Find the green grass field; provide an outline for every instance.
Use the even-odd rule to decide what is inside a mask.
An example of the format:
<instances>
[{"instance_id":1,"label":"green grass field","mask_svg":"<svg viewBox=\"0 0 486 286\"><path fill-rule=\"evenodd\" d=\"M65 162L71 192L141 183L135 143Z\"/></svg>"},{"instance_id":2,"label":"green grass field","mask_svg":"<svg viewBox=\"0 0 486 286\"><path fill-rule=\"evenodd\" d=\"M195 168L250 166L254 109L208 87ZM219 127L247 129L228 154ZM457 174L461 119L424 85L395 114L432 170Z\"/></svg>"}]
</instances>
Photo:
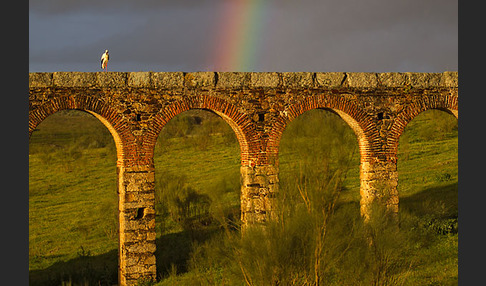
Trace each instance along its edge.
<instances>
[{"instance_id":1,"label":"green grass field","mask_svg":"<svg viewBox=\"0 0 486 286\"><path fill-rule=\"evenodd\" d=\"M58 112L41 123L30 139L29 152L29 273L31 285L70 285L110 285L117 282L117 233L116 154L113 140L107 129L90 114L79 112ZM243 285L245 280L230 261L223 267L224 256L210 254L218 251L223 253L229 249L215 247L227 244L220 218L230 218L237 222L239 213L239 146L231 129L222 119L211 113L203 111L190 111L176 117L168 123L159 137L155 151L157 216L157 271L160 285L212 285L216 284ZM407 238L407 267L396 268L394 275L405 281L403 285L457 285L457 214L458 171L457 120L444 112L431 110L421 114L410 123L400 141L398 170L399 174L400 216L404 229L412 233ZM290 193L302 174L307 178L306 184L313 184L311 179L340 170L345 162L347 171L340 188L339 204L349 206L352 216L359 212L359 155L356 139L350 128L337 116L327 111L315 110L306 113L295 120L284 133L279 156L280 166L281 194ZM212 267L200 265L212 256ZM337 217L335 224L346 219ZM347 268L344 259L340 269Z\"/></svg>"}]
</instances>

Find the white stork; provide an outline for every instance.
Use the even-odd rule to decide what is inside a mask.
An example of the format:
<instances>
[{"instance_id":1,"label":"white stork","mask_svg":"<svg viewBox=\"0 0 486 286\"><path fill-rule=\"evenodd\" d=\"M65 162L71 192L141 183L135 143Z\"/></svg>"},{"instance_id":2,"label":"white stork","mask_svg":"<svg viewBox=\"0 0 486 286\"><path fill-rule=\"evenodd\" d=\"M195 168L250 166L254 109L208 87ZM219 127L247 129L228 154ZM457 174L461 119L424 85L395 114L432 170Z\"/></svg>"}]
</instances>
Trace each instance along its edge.
<instances>
[{"instance_id":1,"label":"white stork","mask_svg":"<svg viewBox=\"0 0 486 286\"><path fill-rule=\"evenodd\" d=\"M108 50L105 50L104 54L101 57L101 68L106 71L107 71L107 66L109 59L109 55Z\"/></svg>"}]
</instances>

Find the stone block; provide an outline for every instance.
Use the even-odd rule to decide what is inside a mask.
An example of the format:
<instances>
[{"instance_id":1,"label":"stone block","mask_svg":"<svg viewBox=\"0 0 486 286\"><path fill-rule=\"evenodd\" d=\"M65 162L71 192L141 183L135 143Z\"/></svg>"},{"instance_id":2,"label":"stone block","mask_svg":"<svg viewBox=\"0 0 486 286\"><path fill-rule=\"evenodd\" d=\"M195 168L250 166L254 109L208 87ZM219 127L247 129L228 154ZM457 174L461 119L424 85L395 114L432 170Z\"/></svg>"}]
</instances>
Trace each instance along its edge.
<instances>
[{"instance_id":1,"label":"stone block","mask_svg":"<svg viewBox=\"0 0 486 286\"><path fill-rule=\"evenodd\" d=\"M144 212L144 216L153 215L157 214L156 213L154 208L149 206L150 207L146 207ZM155 193L153 193L153 200L155 203Z\"/></svg>"},{"instance_id":2,"label":"stone block","mask_svg":"<svg viewBox=\"0 0 486 286\"><path fill-rule=\"evenodd\" d=\"M155 255L151 255L147 256L143 261L143 264L146 265L155 265L156 263L156 259Z\"/></svg>"},{"instance_id":3,"label":"stone block","mask_svg":"<svg viewBox=\"0 0 486 286\"><path fill-rule=\"evenodd\" d=\"M134 182L127 184L123 191L127 193L131 192L136 193L140 193L138 192L142 191L142 185L141 183L137 183Z\"/></svg>"},{"instance_id":4,"label":"stone block","mask_svg":"<svg viewBox=\"0 0 486 286\"><path fill-rule=\"evenodd\" d=\"M261 197L264 197L268 195L269 193L269 192L268 188L259 188L258 191L257 195Z\"/></svg>"},{"instance_id":5,"label":"stone block","mask_svg":"<svg viewBox=\"0 0 486 286\"><path fill-rule=\"evenodd\" d=\"M126 192L122 199L124 199L123 203L124 205L124 210L143 208L150 206L155 200L155 192L145 193L130 192Z\"/></svg>"},{"instance_id":6,"label":"stone block","mask_svg":"<svg viewBox=\"0 0 486 286\"><path fill-rule=\"evenodd\" d=\"M289 88L310 88L314 87L313 74L314 73L306 72L284 72L280 74L282 74L283 86Z\"/></svg>"},{"instance_id":7,"label":"stone block","mask_svg":"<svg viewBox=\"0 0 486 286\"><path fill-rule=\"evenodd\" d=\"M397 196L391 196L386 199L386 204L389 205L398 205L399 203L399 197Z\"/></svg>"},{"instance_id":8,"label":"stone block","mask_svg":"<svg viewBox=\"0 0 486 286\"><path fill-rule=\"evenodd\" d=\"M277 72L252 72L251 74L250 72L250 77L251 87L258 88L277 88L279 84L280 80L280 78Z\"/></svg>"},{"instance_id":9,"label":"stone block","mask_svg":"<svg viewBox=\"0 0 486 286\"><path fill-rule=\"evenodd\" d=\"M248 187L261 186L265 186L267 182L266 177L267 176L259 175L250 175L246 176L243 176L242 178L242 182L243 186Z\"/></svg>"},{"instance_id":10,"label":"stone block","mask_svg":"<svg viewBox=\"0 0 486 286\"><path fill-rule=\"evenodd\" d=\"M255 174L258 175L270 175L277 174L277 168L273 165L261 165L263 166L258 166L254 167Z\"/></svg>"},{"instance_id":11,"label":"stone block","mask_svg":"<svg viewBox=\"0 0 486 286\"><path fill-rule=\"evenodd\" d=\"M128 86L132 87L143 88L141 87L150 88L152 87L151 76L151 72L129 72L128 75Z\"/></svg>"},{"instance_id":12,"label":"stone block","mask_svg":"<svg viewBox=\"0 0 486 286\"><path fill-rule=\"evenodd\" d=\"M274 174L276 175L269 175L268 174L267 179L269 183L270 184L277 184L279 183L279 179L278 174Z\"/></svg>"},{"instance_id":13,"label":"stone block","mask_svg":"<svg viewBox=\"0 0 486 286\"><path fill-rule=\"evenodd\" d=\"M141 258L139 255L133 255L128 257L124 260L126 260L126 264L125 267L131 267L139 265Z\"/></svg>"},{"instance_id":14,"label":"stone block","mask_svg":"<svg viewBox=\"0 0 486 286\"><path fill-rule=\"evenodd\" d=\"M407 74L403 73L395 72L391 72L389 73L380 73L377 75L378 79L382 86L387 87L395 88L396 87L405 87L407 83L408 79L408 78Z\"/></svg>"},{"instance_id":15,"label":"stone block","mask_svg":"<svg viewBox=\"0 0 486 286\"><path fill-rule=\"evenodd\" d=\"M142 242L127 244L126 247L127 252L132 253L140 253L138 254L145 253L151 253L155 252L156 247L155 245L155 241L140 241Z\"/></svg>"},{"instance_id":16,"label":"stone block","mask_svg":"<svg viewBox=\"0 0 486 286\"><path fill-rule=\"evenodd\" d=\"M241 189L242 193L242 196L249 197L251 197L259 194L260 185L256 186L245 187Z\"/></svg>"},{"instance_id":17,"label":"stone block","mask_svg":"<svg viewBox=\"0 0 486 286\"><path fill-rule=\"evenodd\" d=\"M319 72L317 73L316 74L316 84L318 87L333 88L341 86L341 84L345 76L345 72Z\"/></svg>"},{"instance_id":18,"label":"stone block","mask_svg":"<svg viewBox=\"0 0 486 286\"><path fill-rule=\"evenodd\" d=\"M253 209L252 199L247 197L242 197L241 200L240 204L240 208L242 212L251 212Z\"/></svg>"},{"instance_id":19,"label":"stone block","mask_svg":"<svg viewBox=\"0 0 486 286\"><path fill-rule=\"evenodd\" d=\"M148 240L155 241L156 239L156 232L154 231L149 231L151 232L147 232L146 235L146 240Z\"/></svg>"},{"instance_id":20,"label":"stone block","mask_svg":"<svg viewBox=\"0 0 486 286\"><path fill-rule=\"evenodd\" d=\"M256 212L259 212L266 211L266 203L265 198L261 197L256 197L258 198L253 198L252 202L253 208Z\"/></svg>"},{"instance_id":21,"label":"stone block","mask_svg":"<svg viewBox=\"0 0 486 286\"><path fill-rule=\"evenodd\" d=\"M29 88L47 87L51 87L53 84L53 73L29 73Z\"/></svg>"},{"instance_id":22,"label":"stone block","mask_svg":"<svg viewBox=\"0 0 486 286\"><path fill-rule=\"evenodd\" d=\"M216 85L217 88L221 88L238 89L246 87L249 87L250 79L250 73L246 72L219 72L217 73L218 77L218 81Z\"/></svg>"},{"instance_id":23,"label":"stone block","mask_svg":"<svg viewBox=\"0 0 486 286\"><path fill-rule=\"evenodd\" d=\"M441 86L450 87L458 87L458 72L445 72L442 74L441 85Z\"/></svg>"},{"instance_id":24,"label":"stone block","mask_svg":"<svg viewBox=\"0 0 486 286\"><path fill-rule=\"evenodd\" d=\"M378 85L378 78L376 73L369 73L361 72L359 73L347 73L347 75L346 82L349 87L356 88L376 88Z\"/></svg>"},{"instance_id":25,"label":"stone block","mask_svg":"<svg viewBox=\"0 0 486 286\"><path fill-rule=\"evenodd\" d=\"M133 173L125 172L123 177L125 188L121 191L128 192L133 192L137 193L142 192L149 192L153 189L154 179L154 172L147 172Z\"/></svg>"},{"instance_id":26,"label":"stone block","mask_svg":"<svg viewBox=\"0 0 486 286\"><path fill-rule=\"evenodd\" d=\"M138 220L130 220L129 216L131 216L129 214L121 213L119 213L119 215L123 215L127 217L120 219L120 230L129 231L137 231L141 229L145 229L148 227L145 227L145 223Z\"/></svg>"},{"instance_id":27,"label":"stone block","mask_svg":"<svg viewBox=\"0 0 486 286\"><path fill-rule=\"evenodd\" d=\"M127 275L126 276L127 280L136 280L145 278L146 279L155 278L156 272L156 266L154 265L134 265L126 268ZM140 284L139 281L133 281L126 284L132 286L139 285L143 285L145 284Z\"/></svg>"},{"instance_id":28,"label":"stone block","mask_svg":"<svg viewBox=\"0 0 486 286\"><path fill-rule=\"evenodd\" d=\"M195 72L191 73L187 73L185 76L185 86L189 88L210 87L214 87L215 83L215 73L213 72Z\"/></svg>"},{"instance_id":29,"label":"stone block","mask_svg":"<svg viewBox=\"0 0 486 286\"><path fill-rule=\"evenodd\" d=\"M248 212L242 214L242 220L247 226L252 225L252 227L253 227L257 226L255 224L263 223L265 222L267 217L265 213L260 213Z\"/></svg>"},{"instance_id":30,"label":"stone block","mask_svg":"<svg viewBox=\"0 0 486 286\"><path fill-rule=\"evenodd\" d=\"M127 86L127 81L128 73L126 72L96 72L97 85L102 88L122 88Z\"/></svg>"},{"instance_id":31,"label":"stone block","mask_svg":"<svg viewBox=\"0 0 486 286\"><path fill-rule=\"evenodd\" d=\"M149 233L151 233L152 232L144 231L128 231L130 232L125 232L124 237L124 243L136 243L141 241L150 240L155 240L153 239L149 239ZM150 235L150 237L155 237L152 235Z\"/></svg>"},{"instance_id":32,"label":"stone block","mask_svg":"<svg viewBox=\"0 0 486 286\"><path fill-rule=\"evenodd\" d=\"M269 184L268 187L269 195L273 196L277 194L279 190L279 184Z\"/></svg>"},{"instance_id":33,"label":"stone block","mask_svg":"<svg viewBox=\"0 0 486 286\"><path fill-rule=\"evenodd\" d=\"M135 165L133 166L123 168L125 173L138 172L150 172L154 173L154 169L153 165Z\"/></svg>"},{"instance_id":34,"label":"stone block","mask_svg":"<svg viewBox=\"0 0 486 286\"><path fill-rule=\"evenodd\" d=\"M153 72L152 75L152 82L155 88L162 89L183 88L184 86L184 76L183 72Z\"/></svg>"},{"instance_id":35,"label":"stone block","mask_svg":"<svg viewBox=\"0 0 486 286\"><path fill-rule=\"evenodd\" d=\"M256 167L241 166L240 168L240 172L242 177L250 175L254 175L256 174L255 169Z\"/></svg>"},{"instance_id":36,"label":"stone block","mask_svg":"<svg viewBox=\"0 0 486 286\"><path fill-rule=\"evenodd\" d=\"M148 203L146 202L135 201L131 202L121 202L125 206L121 207L123 206L119 207L122 208L120 211L125 212L129 217L129 219L135 219L139 214L139 210L143 209L143 212L142 217L147 220L147 218L148 214L144 211L148 209Z\"/></svg>"},{"instance_id":37,"label":"stone block","mask_svg":"<svg viewBox=\"0 0 486 286\"><path fill-rule=\"evenodd\" d=\"M53 82L54 86L59 87L92 87L96 85L96 73L74 72L53 72Z\"/></svg>"},{"instance_id":38,"label":"stone block","mask_svg":"<svg viewBox=\"0 0 486 286\"><path fill-rule=\"evenodd\" d=\"M424 88L437 87L440 85L442 74L438 73L413 73L407 72L408 80L408 84L415 88Z\"/></svg>"}]
</instances>

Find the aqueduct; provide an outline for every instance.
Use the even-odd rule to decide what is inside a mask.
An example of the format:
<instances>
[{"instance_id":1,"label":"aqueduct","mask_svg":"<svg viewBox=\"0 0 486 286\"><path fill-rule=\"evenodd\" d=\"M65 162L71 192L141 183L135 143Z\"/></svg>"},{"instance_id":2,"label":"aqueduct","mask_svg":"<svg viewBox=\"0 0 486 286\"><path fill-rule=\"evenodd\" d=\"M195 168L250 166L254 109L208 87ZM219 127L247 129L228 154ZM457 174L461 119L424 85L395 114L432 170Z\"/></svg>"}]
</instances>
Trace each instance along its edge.
<instances>
[{"instance_id":1,"label":"aqueduct","mask_svg":"<svg viewBox=\"0 0 486 286\"><path fill-rule=\"evenodd\" d=\"M360 154L361 213L366 219L372 202L382 203L392 212L398 212L398 193L397 154L399 138L408 123L418 114L429 109L441 109L458 117L458 72L430 73L352 73L336 72L328 73L294 72L243 73L235 72L99 72L93 73L71 72L29 73L29 136L46 117L60 110L69 109L83 110L94 115L110 130L116 144L119 202L119 284L132 286L141 278L155 278L155 199L154 150L158 135L169 120L180 113L192 109L211 110L223 118L233 129L239 142L241 153L241 218L244 224L262 223L271 218L273 201L278 190L278 154L280 138L287 125L296 117L310 109L325 108L334 111L353 129L358 139Z\"/></svg>"}]
</instances>

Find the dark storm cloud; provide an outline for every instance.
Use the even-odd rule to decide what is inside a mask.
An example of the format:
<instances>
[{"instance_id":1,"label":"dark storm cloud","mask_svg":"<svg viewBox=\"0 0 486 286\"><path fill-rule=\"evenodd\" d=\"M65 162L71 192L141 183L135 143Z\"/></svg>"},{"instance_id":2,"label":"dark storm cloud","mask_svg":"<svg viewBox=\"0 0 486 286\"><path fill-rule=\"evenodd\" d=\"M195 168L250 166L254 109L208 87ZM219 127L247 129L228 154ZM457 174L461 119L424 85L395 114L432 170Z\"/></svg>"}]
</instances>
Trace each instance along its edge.
<instances>
[{"instance_id":1,"label":"dark storm cloud","mask_svg":"<svg viewBox=\"0 0 486 286\"><path fill-rule=\"evenodd\" d=\"M54 42L48 42L45 47L31 48L30 55L30 61L48 63L56 62L63 63L73 62L84 63L91 63L92 68L97 68L97 57L106 49L110 49L110 67L124 69L127 63L131 63L130 69L143 70L150 68L164 69L165 66L194 68L190 66L200 65L201 59L206 57L208 47L205 43L211 31L212 23L211 11L206 5L184 9L176 8L146 11L142 14L126 11L119 11L106 14L98 12L94 13L73 13L68 16L61 14L55 16L56 20L52 20L52 15L39 16L38 22L54 30L47 33L40 32L32 34L33 30L46 30L46 28L37 26L31 27L31 42L43 43L47 37L56 38ZM63 26L55 28L61 21ZM57 24L49 25L52 21Z\"/></svg>"},{"instance_id":2,"label":"dark storm cloud","mask_svg":"<svg viewBox=\"0 0 486 286\"><path fill-rule=\"evenodd\" d=\"M313 13L295 4L291 9L281 9L275 17L282 25L271 40L272 49L276 51L280 47L287 47L285 56L287 68L291 70L303 69L302 61L308 63L309 70L340 71L393 71L413 68L417 71L428 71L450 69L457 69L457 5L444 5L445 1L342 1L340 5L336 5L337 2L323 3L313 8L319 12ZM283 65L277 61L275 54L269 54L274 60L266 59L274 64L272 69L283 69ZM289 18L293 15L292 21L280 21L280 19Z\"/></svg>"},{"instance_id":3,"label":"dark storm cloud","mask_svg":"<svg viewBox=\"0 0 486 286\"><path fill-rule=\"evenodd\" d=\"M288 3L287 7L281 8L276 18L290 18L294 16L292 21L282 21L282 26L271 42L274 50L279 46L289 46L287 57L290 69L302 69L308 66L311 70L370 71L393 71L413 68L417 71L441 71L445 69L457 69L457 1L347 1L315 1L312 9L305 9L295 3ZM304 67L300 61L304 61L309 64ZM280 69L280 65L272 69Z\"/></svg>"},{"instance_id":4,"label":"dark storm cloud","mask_svg":"<svg viewBox=\"0 0 486 286\"><path fill-rule=\"evenodd\" d=\"M267 24L262 27L264 37L257 69L261 71L407 71L440 72L446 70L457 70L458 30L457 1L441 0L417 0L401 1L379 0L294 1L284 0L268 0ZM219 22L220 4L225 0L115 1L52 1L30 1L30 70L54 69L87 70L97 68L98 58L105 49L110 49L111 68L122 70L178 70L193 71L211 68L208 58L215 43L217 32L225 23Z\"/></svg>"},{"instance_id":5,"label":"dark storm cloud","mask_svg":"<svg viewBox=\"0 0 486 286\"><path fill-rule=\"evenodd\" d=\"M96 10L105 12L125 10L136 11L144 11L162 8L173 7L181 8L198 6L211 4L219 1L216 0L148 0L135 1L133 0L85 0L81 1L77 0L44 0L42 1L29 1L29 8L31 11L49 14L66 13L73 13L81 11L94 11Z\"/></svg>"}]
</instances>

